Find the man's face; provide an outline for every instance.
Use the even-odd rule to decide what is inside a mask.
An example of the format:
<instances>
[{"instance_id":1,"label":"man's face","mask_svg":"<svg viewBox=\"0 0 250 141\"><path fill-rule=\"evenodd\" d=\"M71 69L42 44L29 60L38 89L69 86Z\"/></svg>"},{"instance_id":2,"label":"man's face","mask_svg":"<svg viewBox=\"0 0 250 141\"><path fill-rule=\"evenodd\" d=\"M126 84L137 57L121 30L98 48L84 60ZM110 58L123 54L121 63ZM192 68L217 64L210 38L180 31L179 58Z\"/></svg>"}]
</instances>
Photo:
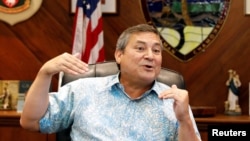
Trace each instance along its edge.
<instances>
[{"instance_id":1,"label":"man's face","mask_svg":"<svg viewBox=\"0 0 250 141\"><path fill-rule=\"evenodd\" d=\"M153 82L159 73L161 68L162 58L162 49L160 37L155 34L150 32L143 32L141 33L136 33L132 34L130 38L128 43L123 52L118 50L116 50L115 55L116 60L118 64L120 64L121 75L121 79L124 79L138 82L139 81L144 82L148 84Z\"/></svg>"}]
</instances>

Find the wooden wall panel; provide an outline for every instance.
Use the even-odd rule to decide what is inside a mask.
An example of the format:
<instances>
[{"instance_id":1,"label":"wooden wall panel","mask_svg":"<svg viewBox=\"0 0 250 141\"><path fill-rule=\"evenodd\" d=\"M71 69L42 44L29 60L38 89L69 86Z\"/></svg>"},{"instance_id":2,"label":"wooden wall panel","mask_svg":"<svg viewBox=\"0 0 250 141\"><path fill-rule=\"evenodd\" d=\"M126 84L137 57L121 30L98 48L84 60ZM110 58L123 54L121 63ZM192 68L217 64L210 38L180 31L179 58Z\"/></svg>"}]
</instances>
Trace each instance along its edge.
<instances>
[{"instance_id":1,"label":"wooden wall panel","mask_svg":"<svg viewBox=\"0 0 250 141\"><path fill-rule=\"evenodd\" d=\"M250 17L243 14L244 4L244 0L236 1L232 0L229 15L222 30L214 42L203 52L188 62L180 62L166 52L163 53L163 66L173 69L183 74L186 82L187 89L190 94L190 102L192 106L217 106L217 113L223 113L224 109L224 102L227 97L227 88L225 83L228 78L228 69L235 69L240 76L242 84L240 88L240 104L244 114L248 114L248 84L250 81L250 64L249 66L250 45L249 41L250 37ZM69 11L69 0L43 0L42 6L37 13L28 20L12 26L0 21L0 79L20 79L33 80L37 72L43 63L51 58L64 52L71 52L73 17ZM103 21L105 49L106 60L114 60L113 54L115 49L117 39L120 33L127 27L141 23L146 23L140 5L140 0L119 0L119 15L103 15ZM57 76L53 80L53 90L57 89Z\"/></svg>"}]
</instances>

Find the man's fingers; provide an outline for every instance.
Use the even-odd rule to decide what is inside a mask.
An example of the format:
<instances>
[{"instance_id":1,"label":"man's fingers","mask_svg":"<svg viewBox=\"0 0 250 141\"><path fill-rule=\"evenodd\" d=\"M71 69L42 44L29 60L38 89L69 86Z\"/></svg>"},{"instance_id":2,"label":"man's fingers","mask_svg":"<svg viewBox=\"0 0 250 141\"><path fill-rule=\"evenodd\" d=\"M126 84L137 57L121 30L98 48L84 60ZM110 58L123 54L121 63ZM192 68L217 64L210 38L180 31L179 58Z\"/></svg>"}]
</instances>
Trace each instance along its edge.
<instances>
[{"instance_id":1,"label":"man's fingers","mask_svg":"<svg viewBox=\"0 0 250 141\"><path fill-rule=\"evenodd\" d=\"M77 53L73 54L73 56L79 59L82 59L79 57L81 57L80 53Z\"/></svg>"},{"instance_id":2,"label":"man's fingers","mask_svg":"<svg viewBox=\"0 0 250 141\"><path fill-rule=\"evenodd\" d=\"M181 91L182 90L178 89L176 85L172 85L171 88L165 91L159 95L159 98L171 98L178 99L181 95Z\"/></svg>"},{"instance_id":3,"label":"man's fingers","mask_svg":"<svg viewBox=\"0 0 250 141\"><path fill-rule=\"evenodd\" d=\"M81 60L79 59L81 54L77 53L73 55L66 53L65 52L62 56L63 59L61 60L62 66L64 71L68 73L79 74L85 73L85 72L89 71L88 66L88 64L87 64Z\"/></svg>"},{"instance_id":4,"label":"man's fingers","mask_svg":"<svg viewBox=\"0 0 250 141\"><path fill-rule=\"evenodd\" d=\"M177 89L177 87L174 83L171 87L174 89Z\"/></svg>"}]
</instances>

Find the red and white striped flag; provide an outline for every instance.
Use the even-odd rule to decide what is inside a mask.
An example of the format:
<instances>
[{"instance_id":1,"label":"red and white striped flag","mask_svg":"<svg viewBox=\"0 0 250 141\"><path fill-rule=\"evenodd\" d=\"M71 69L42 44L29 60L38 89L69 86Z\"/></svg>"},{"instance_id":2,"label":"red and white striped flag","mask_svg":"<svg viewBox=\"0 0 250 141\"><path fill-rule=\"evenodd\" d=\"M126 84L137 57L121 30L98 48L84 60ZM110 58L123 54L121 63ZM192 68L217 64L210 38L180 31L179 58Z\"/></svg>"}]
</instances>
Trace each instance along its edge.
<instances>
[{"instance_id":1,"label":"red and white striped flag","mask_svg":"<svg viewBox=\"0 0 250 141\"><path fill-rule=\"evenodd\" d=\"M105 61L104 50L103 32L102 21L102 19L101 0L77 0L76 7L75 17L73 31L73 41L72 54L79 53L81 54L81 60L89 64L91 64ZM58 89L60 89L62 81L62 78L64 74L63 72L60 72L59 75Z\"/></svg>"},{"instance_id":2,"label":"red and white striped flag","mask_svg":"<svg viewBox=\"0 0 250 141\"><path fill-rule=\"evenodd\" d=\"M102 22L101 0L77 0L75 18L73 30L73 41L72 54L79 53L81 54L81 60L89 64L95 63L98 62L102 62L105 60L104 51L103 31Z\"/></svg>"}]
</instances>

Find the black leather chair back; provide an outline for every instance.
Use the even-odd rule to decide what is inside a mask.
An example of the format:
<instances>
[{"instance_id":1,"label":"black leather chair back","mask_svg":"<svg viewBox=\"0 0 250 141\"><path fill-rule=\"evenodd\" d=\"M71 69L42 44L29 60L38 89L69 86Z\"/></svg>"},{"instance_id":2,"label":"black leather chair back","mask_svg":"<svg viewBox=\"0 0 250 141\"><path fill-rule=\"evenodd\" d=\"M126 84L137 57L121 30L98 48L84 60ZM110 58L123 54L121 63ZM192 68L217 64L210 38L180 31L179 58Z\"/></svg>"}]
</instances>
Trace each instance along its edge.
<instances>
[{"instance_id":1,"label":"black leather chair back","mask_svg":"<svg viewBox=\"0 0 250 141\"><path fill-rule=\"evenodd\" d=\"M62 79L62 85L64 85L72 81L76 80L80 78L93 77L100 77L114 74L118 73L119 70L117 65L115 61L108 61L108 62L92 64L89 65L89 71L86 73L82 75L76 75L78 76L65 74L64 75ZM183 76L177 72L166 68L162 68L160 73L157 78L157 80L161 82L170 86L173 84L176 84L178 88L180 88L184 89L185 87ZM70 128L67 129L56 133L56 140L59 141L71 141L70 136Z\"/></svg>"}]
</instances>

